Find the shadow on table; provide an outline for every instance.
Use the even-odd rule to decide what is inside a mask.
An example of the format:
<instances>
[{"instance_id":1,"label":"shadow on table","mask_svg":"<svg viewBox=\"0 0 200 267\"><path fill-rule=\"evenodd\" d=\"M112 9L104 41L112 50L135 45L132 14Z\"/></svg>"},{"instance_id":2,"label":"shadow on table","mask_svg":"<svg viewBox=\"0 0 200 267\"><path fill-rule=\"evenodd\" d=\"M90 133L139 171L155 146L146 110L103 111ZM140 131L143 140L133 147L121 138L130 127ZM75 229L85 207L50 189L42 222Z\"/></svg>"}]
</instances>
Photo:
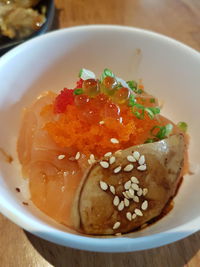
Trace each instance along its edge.
<instances>
[{"instance_id":1,"label":"shadow on table","mask_svg":"<svg viewBox=\"0 0 200 267\"><path fill-rule=\"evenodd\" d=\"M200 232L182 240L172 244L158 248L154 249L137 252L127 253L105 253L87 252L63 247L44 240L33 235L25 231L27 237L34 247L40 254L44 258L51 264L56 267L75 267L73 266L82 267L98 267L105 266L126 267L138 266L143 267L148 267L152 266L157 267L179 267L183 266L188 263L193 256L197 253L200 248Z\"/></svg>"}]
</instances>

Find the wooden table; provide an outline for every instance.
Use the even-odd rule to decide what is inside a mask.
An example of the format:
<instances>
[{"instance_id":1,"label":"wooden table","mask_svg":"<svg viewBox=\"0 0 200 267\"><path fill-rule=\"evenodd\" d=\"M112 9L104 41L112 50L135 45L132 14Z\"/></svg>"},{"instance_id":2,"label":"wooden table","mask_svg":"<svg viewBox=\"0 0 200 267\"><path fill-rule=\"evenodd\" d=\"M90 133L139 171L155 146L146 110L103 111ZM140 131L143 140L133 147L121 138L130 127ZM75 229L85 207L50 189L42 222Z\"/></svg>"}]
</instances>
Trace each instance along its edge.
<instances>
[{"instance_id":1,"label":"wooden table","mask_svg":"<svg viewBox=\"0 0 200 267\"><path fill-rule=\"evenodd\" d=\"M141 267L146 266L151 267L179 267L183 266L196 267L200 267L200 233L197 233L183 240L170 245L155 249L139 252L120 254L113 254L84 252L62 247L43 240L27 233L1 215L0 216L0 266L5 267L32 267L63 266L67 267L80 266L90 267L94 266L115 267L128 267L137 266ZM56 16L54 26L60 28L83 24L115 24L126 25L144 28L159 32L165 34L181 41L200 51L200 0L56 0Z\"/></svg>"}]
</instances>

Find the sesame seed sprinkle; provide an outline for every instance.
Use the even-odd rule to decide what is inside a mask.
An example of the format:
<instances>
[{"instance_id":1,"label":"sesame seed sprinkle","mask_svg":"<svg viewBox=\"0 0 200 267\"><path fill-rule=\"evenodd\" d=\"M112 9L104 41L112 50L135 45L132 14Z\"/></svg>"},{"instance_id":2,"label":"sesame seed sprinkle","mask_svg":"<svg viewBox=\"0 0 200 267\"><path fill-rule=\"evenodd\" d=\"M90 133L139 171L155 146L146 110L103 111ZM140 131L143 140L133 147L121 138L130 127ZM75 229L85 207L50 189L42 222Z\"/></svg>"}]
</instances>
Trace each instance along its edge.
<instances>
[{"instance_id":1,"label":"sesame seed sprinkle","mask_svg":"<svg viewBox=\"0 0 200 267\"><path fill-rule=\"evenodd\" d=\"M113 155L111 158L110 156L109 163L112 164L116 161L116 159Z\"/></svg>"},{"instance_id":2,"label":"sesame seed sprinkle","mask_svg":"<svg viewBox=\"0 0 200 267\"><path fill-rule=\"evenodd\" d=\"M136 191L140 190L139 189L139 188L138 184L132 183L131 186L132 189Z\"/></svg>"},{"instance_id":3,"label":"sesame seed sprinkle","mask_svg":"<svg viewBox=\"0 0 200 267\"><path fill-rule=\"evenodd\" d=\"M110 187L110 191L114 196L115 194L115 187L111 185Z\"/></svg>"},{"instance_id":4,"label":"sesame seed sprinkle","mask_svg":"<svg viewBox=\"0 0 200 267\"><path fill-rule=\"evenodd\" d=\"M58 160L61 160L65 158L65 155L58 155Z\"/></svg>"},{"instance_id":5,"label":"sesame seed sprinkle","mask_svg":"<svg viewBox=\"0 0 200 267\"><path fill-rule=\"evenodd\" d=\"M75 160L78 160L79 159L81 155L80 152L77 152L75 156Z\"/></svg>"},{"instance_id":6,"label":"sesame seed sprinkle","mask_svg":"<svg viewBox=\"0 0 200 267\"><path fill-rule=\"evenodd\" d=\"M132 219L134 220L137 216L134 212L132 215Z\"/></svg>"},{"instance_id":7,"label":"sesame seed sprinkle","mask_svg":"<svg viewBox=\"0 0 200 267\"><path fill-rule=\"evenodd\" d=\"M124 185L124 189L128 190L131 186L131 181L129 179Z\"/></svg>"},{"instance_id":8,"label":"sesame seed sprinkle","mask_svg":"<svg viewBox=\"0 0 200 267\"><path fill-rule=\"evenodd\" d=\"M137 167L137 170L144 171L148 168L147 167L145 163L144 165L141 165Z\"/></svg>"},{"instance_id":9,"label":"sesame seed sprinkle","mask_svg":"<svg viewBox=\"0 0 200 267\"><path fill-rule=\"evenodd\" d=\"M135 194L133 189L131 188L130 187L128 191L132 198L134 195Z\"/></svg>"},{"instance_id":10,"label":"sesame seed sprinkle","mask_svg":"<svg viewBox=\"0 0 200 267\"><path fill-rule=\"evenodd\" d=\"M106 161L100 161L100 164L102 168L108 168L109 167L109 163Z\"/></svg>"},{"instance_id":11,"label":"sesame seed sprinkle","mask_svg":"<svg viewBox=\"0 0 200 267\"><path fill-rule=\"evenodd\" d=\"M126 218L130 221L132 220L132 216L131 212L127 212L126 214Z\"/></svg>"},{"instance_id":12,"label":"sesame seed sprinkle","mask_svg":"<svg viewBox=\"0 0 200 267\"><path fill-rule=\"evenodd\" d=\"M143 214L141 210L136 208L134 211L136 215L141 216L143 216Z\"/></svg>"},{"instance_id":13,"label":"sesame seed sprinkle","mask_svg":"<svg viewBox=\"0 0 200 267\"><path fill-rule=\"evenodd\" d=\"M112 154L112 152L107 152L104 156L106 157L110 157Z\"/></svg>"},{"instance_id":14,"label":"sesame seed sprinkle","mask_svg":"<svg viewBox=\"0 0 200 267\"><path fill-rule=\"evenodd\" d=\"M141 195L142 197L143 191L140 187L139 190L138 189L137 194L140 198Z\"/></svg>"},{"instance_id":15,"label":"sesame seed sprinkle","mask_svg":"<svg viewBox=\"0 0 200 267\"><path fill-rule=\"evenodd\" d=\"M134 176L132 177L131 178L132 183L139 184L139 180L135 177Z\"/></svg>"},{"instance_id":16,"label":"sesame seed sprinkle","mask_svg":"<svg viewBox=\"0 0 200 267\"><path fill-rule=\"evenodd\" d=\"M101 125L105 124L105 122L103 121L99 121L100 126Z\"/></svg>"},{"instance_id":17,"label":"sesame seed sprinkle","mask_svg":"<svg viewBox=\"0 0 200 267\"><path fill-rule=\"evenodd\" d=\"M136 158L134 159L138 161L140 157L140 153L138 151L134 151L133 153L133 157Z\"/></svg>"},{"instance_id":18,"label":"sesame seed sprinkle","mask_svg":"<svg viewBox=\"0 0 200 267\"><path fill-rule=\"evenodd\" d=\"M138 162L140 166L141 165L144 165L145 161L145 156L143 155L141 155Z\"/></svg>"},{"instance_id":19,"label":"sesame seed sprinkle","mask_svg":"<svg viewBox=\"0 0 200 267\"><path fill-rule=\"evenodd\" d=\"M124 209L124 203L125 202L121 201L118 206L118 210L121 211Z\"/></svg>"},{"instance_id":20,"label":"sesame seed sprinkle","mask_svg":"<svg viewBox=\"0 0 200 267\"><path fill-rule=\"evenodd\" d=\"M118 229L119 228L121 223L118 221L113 225L113 230Z\"/></svg>"},{"instance_id":21,"label":"sesame seed sprinkle","mask_svg":"<svg viewBox=\"0 0 200 267\"><path fill-rule=\"evenodd\" d=\"M118 206L120 201L118 196L115 196L113 200L113 204L114 206Z\"/></svg>"},{"instance_id":22,"label":"sesame seed sprinkle","mask_svg":"<svg viewBox=\"0 0 200 267\"><path fill-rule=\"evenodd\" d=\"M128 199L126 198L125 197L124 202L125 207L128 207L130 203Z\"/></svg>"},{"instance_id":23,"label":"sesame seed sprinkle","mask_svg":"<svg viewBox=\"0 0 200 267\"><path fill-rule=\"evenodd\" d=\"M143 196L144 196L148 193L148 189L147 188L143 188Z\"/></svg>"},{"instance_id":24,"label":"sesame seed sprinkle","mask_svg":"<svg viewBox=\"0 0 200 267\"><path fill-rule=\"evenodd\" d=\"M128 199L130 198L127 194L127 190L126 192L122 192L123 196Z\"/></svg>"},{"instance_id":25,"label":"sesame seed sprinkle","mask_svg":"<svg viewBox=\"0 0 200 267\"><path fill-rule=\"evenodd\" d=\"M100 181L100 188L104 191L106 191L108 188L108 186L106 182L102 181Z\"/></svg>"},{"instance_id":26,"label":"sesame seed sprinkle","mask_svg":"<svg viewBox=\"0 0 200 267\"><path fill-rule=\"evenodd\" d=\"M133 164L129 164L125 166L124 171L127 172L133 171L131 170L134 168Z\"/></svg>"},{"instance_id":27,"label":"sesame seed sprinkle","mask_svg":"<svg viewBox=\"0 0 200 267\"><path fill-rule=\"evenodd\" d=\"M131 162L136 162L135 158L131 155L128 155L127 158L128 161Z\"/></svg>"},{"instance_id":28,"label":"sesame seed sprinkle","mask_svg":"<svg viewBox=\"0 0 200 267\"><path fill-rule=\"evenodd\" d=\"M133 198L134 202L139 203L139 197L138 196L134 196Z\"/></svg>"},{"instance_id":29,"label":"sesame seed sprinkle","mask_svg":"<svg viewBox=\"0 0 200 267\"><path fill-rule=\"evenodd\" d=\"M112 171L115 173L115 174L120 172L122 168L123 167L119 166L117 167Z\"/></svg>"},{"instance_id":30,"label":"sesame seed sprinkle","mask_svg":"<svg viewBox=\"0 0 200 267\"><path fill-rule=\"evenodd\" d=\"M148 201L146 200L142 203L141 208L143 210L147 210L148 206Z\"/></svg>"},{"instance_id":31,"label":"sesame seed sprinkle","mask_svg":"<svg viewBox=\"0 0 200 267\"><path fill-rule=\"evenodd\" d=\"M116 139L116 138L112 138L110 139L111 143L115 144L119 144L119 140Z\"/></svg>"}]
</instances>

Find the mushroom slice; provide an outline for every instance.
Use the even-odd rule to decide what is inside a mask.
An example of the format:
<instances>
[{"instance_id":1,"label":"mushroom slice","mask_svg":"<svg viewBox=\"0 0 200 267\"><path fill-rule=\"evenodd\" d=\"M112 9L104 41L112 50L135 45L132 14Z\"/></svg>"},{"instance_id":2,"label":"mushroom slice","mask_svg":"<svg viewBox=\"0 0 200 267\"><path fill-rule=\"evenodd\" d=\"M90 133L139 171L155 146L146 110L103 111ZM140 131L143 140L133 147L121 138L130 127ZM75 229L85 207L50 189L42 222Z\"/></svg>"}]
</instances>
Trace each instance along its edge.
<instances>
[{"instance_id":1,"label":"mushroom slice","mask_svg":"<svg viewBox=\"0 0 200 267\"><path fill-rule=\"evenodd\" d=\"M83 184L79 199L79 208L81 224L81 229L84 233L89 234L101 235L108 234L114 234L118 232L125 233L139 227L153 218L158 217L170 198L174 196L183 173L184 165L184 161L186 150L186 143L183 134L178 134L157 142L130 147L120 152L116 152L114 155L116 159L114 164L110 165L109 168L103 168L98 162L91 168ZM121 170L115 174L114 170L121 165ZM136 160L131 162L127 159L133 159L127 156L133 156ZM112 190L109 189L112 185Z\"/></svg>"}]
</instances>

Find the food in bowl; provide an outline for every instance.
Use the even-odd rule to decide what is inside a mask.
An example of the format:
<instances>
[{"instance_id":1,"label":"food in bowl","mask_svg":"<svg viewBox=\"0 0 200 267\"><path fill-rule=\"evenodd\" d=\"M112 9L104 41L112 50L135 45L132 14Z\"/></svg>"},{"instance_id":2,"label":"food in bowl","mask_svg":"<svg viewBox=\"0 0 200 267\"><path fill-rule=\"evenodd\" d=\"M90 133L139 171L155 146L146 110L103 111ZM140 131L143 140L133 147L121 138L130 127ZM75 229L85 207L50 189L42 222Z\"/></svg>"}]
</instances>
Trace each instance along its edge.
<instances>
[{"instance_id":1,"label":"food in bowl","mask_svg":"<svg viewBox=\"0 0 200 267\"><path fill-rule=\"evenodd\" d=\"M161 115L158 99L148 94L144 89L143 85L134 81L125 81L115 75L110 69L105 69L99 80L90 70L82 69L79 75L79 79L74 89L65 88L57 94L52 92L46 92L40 95L32 105L25 109L18 141L18 153L23 175L28 179L32 202L42 211L57 221L82 233L96 235L104 235L131 232L158 217L175 194L183 176L187 171L187 144L186 123L181 122L177 125Z\"/></svg>"},{"instance_id":2,"label":"food in bowl","mask_svg":"<svg viewBox=\"0 0 200 267\"><path fill-rule=\"evenodd\" d=\"M45 22L45 7L40 11L34 7L41 1L39 0L13 0L9 1L5 0L0 0L0 36L4 36L13 39L19 40L29 36L37 30L40 29Z\"/></svg>"}]
</instances>

